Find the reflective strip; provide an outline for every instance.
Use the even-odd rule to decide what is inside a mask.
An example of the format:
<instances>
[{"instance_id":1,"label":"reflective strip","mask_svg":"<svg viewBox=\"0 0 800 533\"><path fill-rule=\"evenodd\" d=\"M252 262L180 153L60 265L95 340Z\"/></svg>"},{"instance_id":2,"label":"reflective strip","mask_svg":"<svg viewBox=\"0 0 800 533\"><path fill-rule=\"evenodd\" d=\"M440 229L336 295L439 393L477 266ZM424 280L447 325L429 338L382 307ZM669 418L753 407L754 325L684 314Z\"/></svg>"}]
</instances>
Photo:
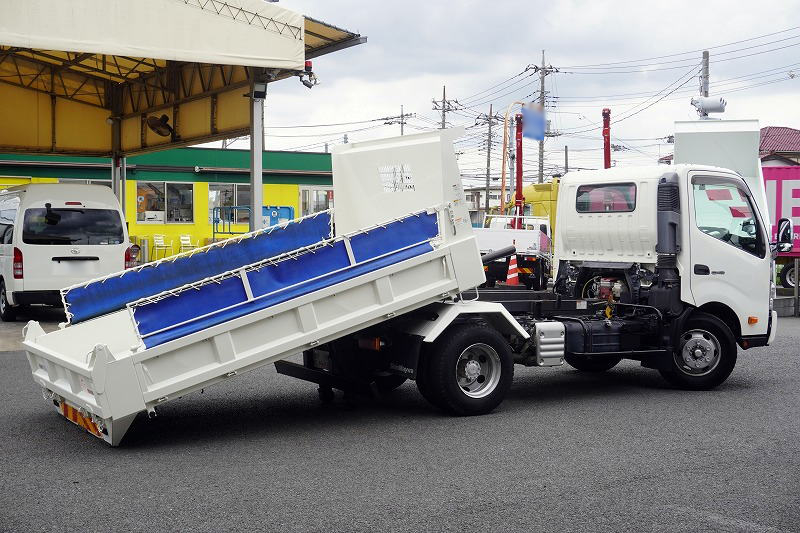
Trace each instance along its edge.
<instances>
[{"instance_id":1,"label":"reflective strip","mask_svg":"<svg viewBox=\"0 0 800 533\"><path fill-rule=\"evenodd\" d=\"M102 435L97 425L88 417L83 416L77 409L62 401L60 408L62 415L70 421L97 437L102 438Z\"/></svg>"},{"instance_id":2,"label":"reflective strip","mask_svg":"<svg viewBox=\"0 0 800 533\"><path fill-rule=\"evenodd\" d=\"M532 269L528 268L527 268L522 267L518 268L519 273L523 273L528 274L532 273Z\"/></svg>"}]
</instances>

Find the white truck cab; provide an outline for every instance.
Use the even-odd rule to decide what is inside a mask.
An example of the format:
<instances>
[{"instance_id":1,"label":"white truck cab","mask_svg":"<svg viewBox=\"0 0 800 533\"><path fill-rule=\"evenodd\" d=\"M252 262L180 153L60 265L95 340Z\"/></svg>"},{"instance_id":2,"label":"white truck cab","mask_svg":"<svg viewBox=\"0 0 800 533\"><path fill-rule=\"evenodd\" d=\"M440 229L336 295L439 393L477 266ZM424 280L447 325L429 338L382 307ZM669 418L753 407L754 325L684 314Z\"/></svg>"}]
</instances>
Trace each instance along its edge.
<instances>
[{"instance_id":1,"label":"white truck cab","mask_svg":"<svg viewBox=\"0 0 800 533\"><path fill-rule=\"evenodd\" d=\"M690 378L723 374L721 354L727 341L734 341L744 348L768 345L775 337L777 315L773 310L774 284L772 280L773 258L765 223L757 201L763 191L753 191L745 180L734 171L711 166L683 164L670 167L660 166L620 168L568 174L562 179L558 201L558 226L554 257L558 270L555 291L579 298L598 298L633 308L649 308L657 310L663 322L671 327L677 362ZM700 322L710 326L685 327ZM734 348L730 369L735 362Z\"/></svg>"},{"instance_id":2,"label":"white truck cab","mask_svg":"<svg viewBox=\"0 0 800 533\"><path fill-rule=\"evenodd\" d=\"M14 320L19 305L39 304L62 305L60 289L130 267L135 257L129 245L127 230L119 203L110 188L99 185L67 184L31 184L0 191L0 318L5 321Z\"/></svg>"}]
</instances>

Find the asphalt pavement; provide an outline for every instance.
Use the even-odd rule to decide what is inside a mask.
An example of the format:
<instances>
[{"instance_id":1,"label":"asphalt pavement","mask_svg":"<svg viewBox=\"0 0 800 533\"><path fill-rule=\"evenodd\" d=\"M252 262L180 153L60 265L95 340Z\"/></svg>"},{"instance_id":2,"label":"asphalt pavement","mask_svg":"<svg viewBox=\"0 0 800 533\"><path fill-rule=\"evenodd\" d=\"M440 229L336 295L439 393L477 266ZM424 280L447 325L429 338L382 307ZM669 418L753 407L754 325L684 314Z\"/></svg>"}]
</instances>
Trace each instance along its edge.
<instances>
[{"instance_id":1,"label":"asphalt pavement","mask_svg":"<svg viewBox=\"0 0 800 533\"><path fill-rule=\"evenodd\" d=\"M569 368L543 369L517 367L513 391L496 412L482 417L450 418L429 408L411 381L386 398L321 406L314 385L276 374L271 365L164 405L155 420L138 417L120 448L111 448L60 417L32 381L23 351L0 352L1 531L544 531L687 531L761 532L800 531L800 319L782 319L778 339L772 347L740 352L738 366L725 384L713 392L688 392L670 389L657 373L627 361L603 375L586 375Z\"/></svg>"}]
</instances>

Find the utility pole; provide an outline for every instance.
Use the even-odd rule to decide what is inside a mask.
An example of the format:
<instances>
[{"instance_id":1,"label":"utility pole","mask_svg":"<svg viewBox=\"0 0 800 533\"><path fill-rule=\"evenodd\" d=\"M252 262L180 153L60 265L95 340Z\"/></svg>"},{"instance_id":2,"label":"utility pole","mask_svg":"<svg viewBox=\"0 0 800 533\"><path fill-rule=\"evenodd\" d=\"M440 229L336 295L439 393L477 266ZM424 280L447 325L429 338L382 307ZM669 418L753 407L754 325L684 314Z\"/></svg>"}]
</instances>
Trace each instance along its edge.
<instances>
[{"instance_id":1,"label":"utility pole","mask_svg":"<svg viewBox=\"0 0 800 533\"><path fill-rule=\"evenodd\" d=\"M457 110L460 105L457 100L446 100L446 87L443 85L442 100L438 101L434 99L432 101L433 105L432 110L441 110L441 122L440 129L446 129L446 112Z\"/></svg>"},{"instance_id":2,"label":"utility pole","mask_svg":"<svg viewBox=\"0 0 800 533\"><path fill-rule=\"evenodd\" d=\"M702 58L702 67L700 79L700 92L702 97L708 97L709 93L709 52L707 51L703 51ZM708 116L708 114L705 110L701 110L700 113L701 116Z\"/></svg>"},{"instance_id":3,"label":"utility pole","mask_svg":"<svg viewBox=\"0 0 800 533\"><path fill-rule=\"evenodd\" d=\"M545 51L542 49L542 64L539 72L540 82L540 87L539 102L542 108L542 113L544 113L545 104L546 100L545 95L545 77L547 73L545 63ZM544 139L539 141L538 154L538 161L539 171L538 182L543 184L544 168Z\"/></svg>"},{"instance_id":4,"label":"utility pole","mask_svg":"<svg viewBox=\"0 0 800 533\"><path fill-rule=\"evenodd\" d=\"M564 174L565 174L569 171L568 152L568 147L569 146L565 145L564 150Z\"/></svg>"},{"instance_id":5,"label":"utility pole","mask_svg":"<svg viewBox=\"0 0 800 533\"><path fill-rule=\"evenodd\" d=\"M491 151L493 139L493 133L492 129L493 125L502 121L502 117L493 113L493 106L490 104L488 115L482 114L476 118L476 125L486 123L488 127L486 151L487 151L486 169L485 198L484 204L485 206L485 213L488 214L490 209L489 197L490 193L491 155Z\"/></svg>"},{"instance_id":6,"label":"utility pole","mask_svg":"<svg viewBox=\"0 0 800 533\"><path fill-rule=\"evenodd\" d=\"M406 118L414 117L417 114L413 113L405 114L403 105L401 105L401 111L400 115L388 117L384 117L377 120L384 120L385 125L400 124L400 136L404 135L404 126L406 123Z\"/></svg>"},{"instance_id":7,"label":"utility pole","mask_svg":"<svg viewBox=\"0 0 800 533\"><path fill-rule=\"evenodd\" d=\"M547 75L557 72L559 70L551 65L547 66L545 62L545 51L542 49L542 62L541 67L537 68L540 80L539 101L543 114L545 109L546 103L545 78ZM544 139L539 141L539 156L538 160L539 166L539 171L538 182L543 184L544 176ZM545 136L547 136L549 132L545 130Z\"/></svg>"}]
</instances>

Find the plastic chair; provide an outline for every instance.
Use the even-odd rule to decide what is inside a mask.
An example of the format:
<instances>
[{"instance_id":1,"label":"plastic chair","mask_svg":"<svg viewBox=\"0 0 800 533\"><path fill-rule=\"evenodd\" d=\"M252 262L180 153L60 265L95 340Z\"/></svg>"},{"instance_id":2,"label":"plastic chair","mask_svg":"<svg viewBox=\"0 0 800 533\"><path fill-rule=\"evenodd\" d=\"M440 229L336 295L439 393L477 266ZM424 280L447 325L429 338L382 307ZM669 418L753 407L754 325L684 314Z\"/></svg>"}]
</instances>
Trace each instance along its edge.
<instances>
[{"instance_id":1,"label":"plastic chair","mask_svg":"<svg viewBox=\"0 0 800 533\"><path fill-rule=\"evenodd\" d=\"M180 242L180 252L189 251L198 248L198 244L191 242L191 235L183 234L179 236Z\"/></svg>"},{"instance_id":2,"label":"plastic chair","mask_svg":"<svg viewBox=\"0 0 800 533\"><path fill-rule=\"evenodd\" d=\"M165 235L161 234L153 234L153 245L152 250L154 259L158 259L158 252L160 251L164 252L162 258L164 258L168 255L172 255L173 251L172 246L172 241L166 241Z\"/></svg>"}]
</instances>

